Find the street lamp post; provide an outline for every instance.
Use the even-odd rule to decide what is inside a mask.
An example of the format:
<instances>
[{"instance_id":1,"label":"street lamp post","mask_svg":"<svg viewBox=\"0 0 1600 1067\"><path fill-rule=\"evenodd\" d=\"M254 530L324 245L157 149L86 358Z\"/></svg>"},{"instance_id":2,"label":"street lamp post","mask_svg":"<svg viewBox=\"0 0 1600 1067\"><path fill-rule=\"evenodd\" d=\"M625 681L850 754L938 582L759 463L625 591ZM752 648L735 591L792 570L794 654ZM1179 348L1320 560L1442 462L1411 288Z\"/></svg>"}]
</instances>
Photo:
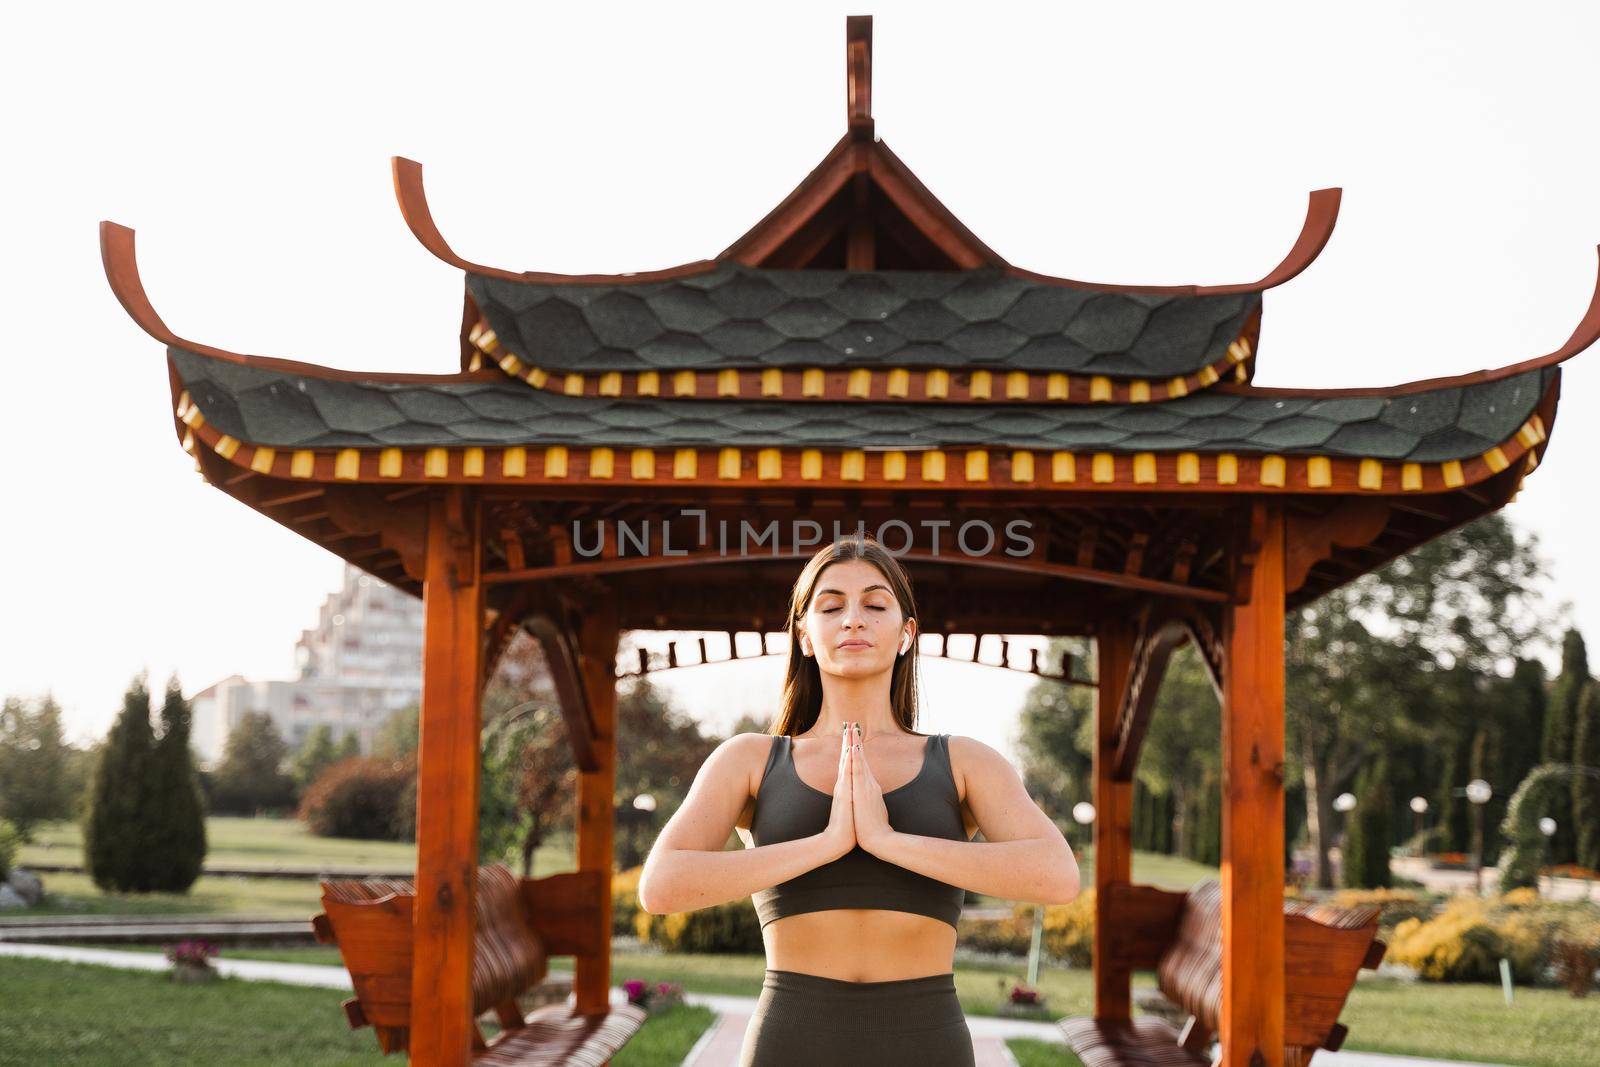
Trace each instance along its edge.
<instances>
[{"instance_id":1,"label":"street lamp post","mask_svg":"<svg viewBox=\"0 0 1600 1067\"><path fill-rule=\"evenodd\" d=\"M1335 797L1332 803L1333 808L1342 815L1346 815L1357 806L1357 799L1351 792L1344 792ZM1347 868L1348 859L1346 852L1348 838L1345 825L1346 820L1341 820L1339 850L1340 848L1340 881L1344 884Z\"/></svg>"},{"instance_id":2,"label":"street lamp post","mask_svg":"<svg viewBox=\"0 0 1600 1067\"><path fill-rule=\"evenodd\" d=\"M1549 842L1557 828L1556 820L1548 816L1539 818L1538 827L1543 836L1542 859L1541 867L1548 865L1549 857ZM1550 894L1554 896L1554 875L1550 874Z\"/></svg>"},{"instance_id":3,"label":"street lamp post","mask_svg":"<svg viewBox=\"0 0 1600 1067\"><path fill-rule=\"evenodd\" d=\"M1492 789L1488 782L1479 777L1469 782L1466 788L1466 796L1473 806L1474 819L1473 838L1473 861L1476 892L1481 898L1482 894L1483 831L1483 811L1492 796Z\"/></svg>"},{"instance_id":4,"label":"street lamp post","mask_svg":"<svg viewBox=\"0 0 1600 1067\"><path fill-rule=\"evenodd\" d=\"M1417 843L1418 856L1425 856L1426 852L1424 832L1425 824L1424 818L1429 806L1427 799L1419 795L1410 799L1410 808L1415 815L1414 824Z\"/></svg>"},{"instance_id":5,"label":"street lamp post","mask_svg":"<svg viewBox=\"0 0 1600 1067\"><path fill-rule=\"evenodd\" d=\"M1040 905L1035 908L1029 956L1027 984L1036 988L1042 948L1042 939L1044 912L1044 906ZM1094 804L1085 801L1075 804L1072 810L1072 816L1079 825L1087 826L1093 822L1095 815Z\"/></svg>"}]
</instances>

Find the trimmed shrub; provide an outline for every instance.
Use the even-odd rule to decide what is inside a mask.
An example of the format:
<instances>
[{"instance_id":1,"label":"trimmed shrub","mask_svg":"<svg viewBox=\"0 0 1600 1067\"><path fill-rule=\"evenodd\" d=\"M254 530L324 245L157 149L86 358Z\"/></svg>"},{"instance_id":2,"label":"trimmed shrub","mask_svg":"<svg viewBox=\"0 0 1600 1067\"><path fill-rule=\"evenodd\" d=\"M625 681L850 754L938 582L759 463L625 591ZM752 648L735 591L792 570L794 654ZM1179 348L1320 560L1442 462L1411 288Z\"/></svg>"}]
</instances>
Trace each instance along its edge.
<instances>
[{"instance_id":1,"label":"trimmed shrub","mask_svg":"<svg viewBox=\"0 0 1600 1067\"><path fill-rule=\"evenodd\" d=\"M16 854L22 843L22 834L11 822L0 818L0 883L4 882L9 876Z\"/></svg>"},{"instance_id":2,"label":"trimmed shrub","mask_svg":"<svg viewBox=\"0 0 1600 1067\"><path fill-rule=\"evenodd\" d=\"M150 778L154 744L149 690L142 672L125 692L123 708L106 737L90 786L89 812L84 829L84 865L97 887L105 891L126 892L149 892L158 884L159 874L145 841L145 782Z\"/></svg>"},{"instance_id":3,"label":"trimmed shrub","mask_svg":"<svg viewBox=\"0 0 1600 1067\"><path fill-rule=\"evenodd\" d=\"M1042 950L1051 957L1074 966L1087 967L1092 963L1095 911L1095 890L1084 890L1068 904L1048 906L1045 911L1042 939ZM1031 924L1031 906L1025 906Z\"/></svg>"},{"instance_id":4,"label":"trimmed shrub","mask_svg":"<svg viewBox=\"0 0 1600 1067\"><path fill-rule=\"evenodd\" d=\"M1373 889L1346 889L1334 892L1327 901L1335 907L1350 908L1371 904L1379 909L1379 928L1388 929L1409 918L1430 919L1439 911L1440 903L1435 899L1411 890L1377 888Z\"/></svg>"},{"instance_id":5,"label":"trimmed shrub","mask_svg":"<svg viewBox=\"0 0 1600 1067\"><path fill-rule=\"evenodd\" d=\"M1047 958L1070 966L1088 967L1092 960L1095 891L1087 888L1066 905L1049 905L1045 909L1040 950ZM996 919L963 918L958 925L958 946L980 952L1024 956L1030 951L1036 904L1014 904L1010 915Z\"/></svg>"},{"instance_id":6,"label":"trimmed shrub","mask_svg":"<svg viewBox=\"0 0 1600 1067\"><path fill-rule=\"evenodd\" d=\"M639 881L644 867L640 865L614 873L612 880L612 936L624 936L636 933L636 919L640 912L637 893Z\"/></svg>"},{"instance_id":7,"label":"trimmed shrub","mask_svg":"<svg viewBox=\"0 0 1600 1067\"><path fill-rule=\"evenodd\" d=\"M1591 902L1551 902L1540 899L1533 888L1521 888L1491 900L1465 896L1454 898L1432 919L1406 918L1395 927L1386 960L1415 968L1421 978L1438 981L1499 981L1499 959L1509 960L1514 981L1524 984L1548 984L1553 978L1556 947L1561 940L1600 940L1600 907Z\"/></svg>"},{"instance_id":8,"label":"trimmed shrub","mask_svg":"<svg viewBox=\"0 0 1600 1067\"><path fill-rule=\"evenodd\" d=\"M408 821L400 810L416 776L413 760L396 761L371 757L355 757L340 761L327 769L307 790L297 814L314 834L327 837L404 840L404 827Z\"/></svg>"},{"instance_id":9,"label":"trimmed shrub","mask_svg":"<svg viewBox=\"0 0 1600 1067\"><path fill-rule=\"evenodd\" d=\"M743 953L760 952L764 949L758 916L750 899L745 899L690 911L657 916L639 909L635 917L635 932L641 942L653 944L667 952L722 953Z\"/></svg>"},{"instance_id":10,"label":"trimmed shrub","mask_svg":"<svg viewBox=\"0 0 1600 1067\"><path fill-rule=\"evenodd\" d=\"M145 847L155 875L150 888L165 892L187 892L202 872L207 846L204 806L190 746L192 710L182 694L177 676L170 677L160 714L164 732L150 753L149 771L143 785L147 797L142 815Z\"/></svg>"}]
</instances>

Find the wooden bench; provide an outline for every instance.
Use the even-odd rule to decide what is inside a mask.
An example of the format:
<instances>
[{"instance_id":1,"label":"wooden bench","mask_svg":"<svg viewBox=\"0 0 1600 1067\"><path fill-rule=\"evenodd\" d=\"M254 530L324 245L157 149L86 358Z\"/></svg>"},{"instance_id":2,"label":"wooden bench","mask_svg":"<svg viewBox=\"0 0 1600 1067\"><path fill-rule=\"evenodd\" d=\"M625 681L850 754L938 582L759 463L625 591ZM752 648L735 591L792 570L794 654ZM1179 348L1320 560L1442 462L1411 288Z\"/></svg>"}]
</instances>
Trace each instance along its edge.
<instances>
[{"instance_id":1,"label":"wooden bench","mask_svg":"<svg viewBox=\"0 0 1600 1067\"><path fill-rule=\"evenodd\" d=\"M478 868L475 895L476 917L471 978L474 1019L492 1010L502 1031L487 1042L474 1022L473 1063L489 1065L573 1064L600 1067L637 1032L647 1016L642 1007L615 1004L605 1013L581 1015L564 1003L544 1005L524 1015L516 997L539 984L548 972L548 956L609 951L609 937L602 942L598 915L600 882L594 872L575 872L522 881L501 863ZM323 881L323 912L311 920L319 942L337 943L357 995L343 1003L351 1028L371 1025L385 1054L407 1048L412 988L412 933L414 886L410 880Z\"/></svg>"},{"instance_id":2,"label":"wooden bench","mask_svg":"<svg viewBox=\"0 0 1600 1067\"><path fill-rule=\"evenodd\" d=\"M1124 883L1113 885L1102 905L1112 908L1112 943L1104 947L1130 970L1155 970L1161 992L1190 1016L1182 1030L1155 1016L1143 1015L1127 1021L1072 1017L1059 1021L1069 1045L1087 1067L1205 1067L1211 1062L1206 1053L1220 1026L1222 982L1221 886L1209 879L1184 894ZM1377 968L1387 947L1377 938L1377 909L1370 906L1346 909L1304 901L1285 901L1285 1066L1305 1065L1317 1049L1338 1050L1348 1031L1337 1019L1361 968Z\"/></svg>"}]
</instances>

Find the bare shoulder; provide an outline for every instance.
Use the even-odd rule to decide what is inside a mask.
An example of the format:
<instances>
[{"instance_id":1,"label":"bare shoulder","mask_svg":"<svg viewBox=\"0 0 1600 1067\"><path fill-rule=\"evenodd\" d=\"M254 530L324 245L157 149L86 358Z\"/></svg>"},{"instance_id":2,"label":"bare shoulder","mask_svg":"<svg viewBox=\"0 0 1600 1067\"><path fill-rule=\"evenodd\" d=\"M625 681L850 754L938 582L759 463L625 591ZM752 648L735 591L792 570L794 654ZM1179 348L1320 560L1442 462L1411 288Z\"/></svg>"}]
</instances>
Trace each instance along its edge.
<instances>
[{"instance_id":1,"label":"bare shoulder","mask_svg":"<svg viewBox=\"0 0 1600 1067\"><path fill-rule=\"evenodd\" d=\"M963 802L968 802L971 786L983 787L983 783L1003 780L1007 776L1020 778L1011 761L993 747L975 738L949 733L947 748L953 773Z\"/></svg>"},{"instance_id":2,"label":"bare shoulder","mask_svg":"<svg viewBox=\"0 0 1600 1067\"><path fill-rule=\"evenodd\" d=\"M719 745L719 751L725 751L728 774L736 780L742 774L746 783L743 793L742 807L735 822L735 829L748 832L754 814L755 800L764 770L774 742L771 734L750 732L733 735Z\"/></svg>"},{"instance_id":3,"label":"bare shoulder","mask_svg":"<svg viewBox=\"0 0 1600 1067\"><path fill-rule=\"evenodd\" d=\"M720 743L707 759L707 766L714 764L716 773L737 779L741 775L749 781L751 794L753 795L771 748L773 735L753 732L733 734Z\"/></svg>"}]
</instances>

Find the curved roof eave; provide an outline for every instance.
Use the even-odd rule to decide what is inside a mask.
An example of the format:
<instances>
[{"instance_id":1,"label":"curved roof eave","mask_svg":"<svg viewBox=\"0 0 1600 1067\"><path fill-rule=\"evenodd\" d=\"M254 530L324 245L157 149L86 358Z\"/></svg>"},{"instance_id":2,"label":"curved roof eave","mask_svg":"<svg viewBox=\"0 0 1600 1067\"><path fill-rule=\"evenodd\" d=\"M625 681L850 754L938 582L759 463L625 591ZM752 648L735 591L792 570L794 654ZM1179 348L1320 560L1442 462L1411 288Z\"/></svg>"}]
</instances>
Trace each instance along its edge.
<instances>
[{"instance_id":1,"label":"curved roof eave","mask_svg":"<svg viewBox=\"0 0 1600 1067\"><path fill-rule=\"evenodd\" d=\"M1213 387L1215 391L1236 395L1333 397L1386 396L1402 395L1439 388L1489 382L1524 372L1558 365L1587 349L1600 339L1600 267L1597 267L1595 286L1585 313L1567 340L1555 350L1517 363L1460 374L1406 382L1388 386L1369 386L1346 388L1269 387L1223 382Z\"/></svg>"},{"instance_id":2,"label":"curved roof eave","mask_svg":"<svg viewBox=\"0 0 1600 1067\"><path fill-rule=\"evenodd\" d=\"M346 370L309 362L240 353L192 341L178 335L168 327L155 310L143 285L136 258L136 234L133 229L104 219L99 226L102 263L110 288L134 322L153 338L169 346L174 345L233 363L333 380L405 382L468 382L497 379L497 371L426 373Z\"/></svg>"},{"instance_id":3,"label":"curved roof eave","mask_svg":"<svg viewBox=\"0 0 1600 1067\"><path fill-rule=\"evenodd\" d=\"M1337 220L1343 190L1335 187L1311 191L1301 231L1287 255L1269 272L1253 282L1210 285L1150 285L1089 282L1040 273L1014 266L982 244L880 140L859 146L847 134L812 172L769 214L713 259L702 259L656 270L615 274L569 274L511 270L472 262L459 256L446 241L432 216L425 189L421 163L397 155L391 159L397 201L409 229L433 256L463 271L511 281L582 285L659 281L707 272L729 260L753 267L754 252L767 230L782 224L790 231L829 199L853 173L851 153L864 150L872 154L867 170L884 181L900 187L891 191L897 200L917 202L938 222L954 231L959 242L972 248L972 267L991 265L1020 278L1062 286L1108 292L1192 295L1212 295L1259 292L1287 283L1309 267L1329 241Z\"/></svg>"}]
</instances>

